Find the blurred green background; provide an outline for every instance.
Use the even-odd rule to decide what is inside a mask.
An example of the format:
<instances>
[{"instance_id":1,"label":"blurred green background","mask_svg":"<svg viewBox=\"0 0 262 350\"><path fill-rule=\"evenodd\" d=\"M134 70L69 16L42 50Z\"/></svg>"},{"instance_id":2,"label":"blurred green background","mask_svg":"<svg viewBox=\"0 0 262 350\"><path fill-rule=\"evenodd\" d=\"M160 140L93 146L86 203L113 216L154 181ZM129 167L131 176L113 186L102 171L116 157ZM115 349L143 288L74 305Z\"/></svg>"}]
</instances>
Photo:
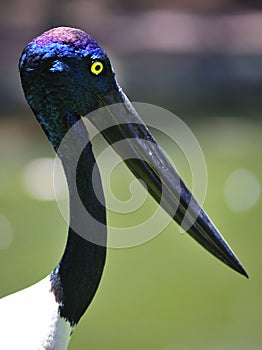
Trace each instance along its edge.
<instances>
[{"instance_id":1,"label":"blurred green background","mask_svg":"<svg viewBox=\"0 0 262 350\"><path fill-rule=\"evenodd\" d=\"M262 169L261 160L262 138L261 106L262 80L262 7L259 1L221 0L211 1L119 1L115 0L91 1L50 1L11 0L1 4L0 21L1 34L0 95L1 106L0 119L0 297L32 284L47 275L59 260L64 248L67 227L53 198L50 180L52 175L47 158L54 158L54 153L24 100L17 69L18 58L25 44L37 35L53 26L64 25L80 27L93 35L108 52L122 86L132 101L140 101L158 105L175 113L190 127L199 141L206 159L208 174L208 189L204 207L238 256L250 275L248 280L232 271L207 253L173 223L154 239L138 247L126 249L109 249L105 271L96 297L77 328L69 350L97 349L186 350L262 349L262 290L261 263L262 204L261 199ZM187 162L170 141L162 135L155 135L174 162L179 172L190 186L191 176ZM108 213L110 225L132 225L150 214L156 205L148 200L146 205L132 215ZM125 167L120 167L112 179L112 186L119 199L126 199L130 196L128 184L132 179ZM106 177L106 169L101 169Z\"/></svg>"}]
</instances>

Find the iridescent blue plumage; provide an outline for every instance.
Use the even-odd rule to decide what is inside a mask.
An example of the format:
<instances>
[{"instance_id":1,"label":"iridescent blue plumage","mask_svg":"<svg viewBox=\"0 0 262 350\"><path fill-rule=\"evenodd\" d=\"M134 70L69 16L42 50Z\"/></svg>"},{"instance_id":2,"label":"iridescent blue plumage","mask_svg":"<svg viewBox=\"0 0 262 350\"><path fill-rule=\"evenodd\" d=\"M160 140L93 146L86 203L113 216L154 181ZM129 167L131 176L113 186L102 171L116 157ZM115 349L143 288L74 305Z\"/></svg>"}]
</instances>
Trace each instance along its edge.
<instances>
[{"instance_id":1,"label":"iridescent blue plumage","mask_svg":"<svg viewBox=\"0 0 262 350\"><path fill-rule=\"evenodd\" d=\"M64 27L60 27L51 30L36 38L25 47L20 60L19 67L23 86L27 100L55 149L57 149L63 137L73 124L82 116L96 109L100 106L100 101L97 97L97 93L106 94L116 88L116 84L113 71L109 60L106 54L90 36L81 30ZM101 60L104 65L103 73L98 77L90 73L90 65L97 60Z\"/></svg>"},{"instance_id":2,"label":"iridescent blue plumage","mask_svg":"<svg viewBox=\"0 0 262 350\"><path fill-rule=\"evenodd\" d=\"M65 57L85 57L94 55L99 57L106 56L105 52L101 49L95 40L89 35L83 31L76 29L65 27L59 27L50 30L44 33L40 36L32 40L25 48L21 58L20 64L24 64L23 60L27 55L27 58L38 59L43 59L43 60L51 58L55 56L59 58Z\"/></svg>"}]
</instances>

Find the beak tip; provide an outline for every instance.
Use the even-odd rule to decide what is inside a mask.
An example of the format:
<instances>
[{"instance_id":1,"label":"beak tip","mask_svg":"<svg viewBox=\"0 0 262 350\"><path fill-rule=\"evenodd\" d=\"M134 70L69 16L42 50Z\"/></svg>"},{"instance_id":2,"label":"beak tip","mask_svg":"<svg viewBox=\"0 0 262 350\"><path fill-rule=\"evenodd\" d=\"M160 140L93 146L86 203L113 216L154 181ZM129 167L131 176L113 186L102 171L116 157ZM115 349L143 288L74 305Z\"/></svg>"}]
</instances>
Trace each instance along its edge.
<instances>
[{"instance_id":1,"label":"beak tip","mask_svg":"<svg viewBox=\"0 0 262 350\"><path fill-rule=\"evenodd\" d=\"M249 279L249 277L247 273L242 265L236 257L236 260L234 264L235 265L231 265L230 263L229 267L230 267L235 270L235 271L239 273L248 279Z\"/></svg>"},{"instance_id":2,"label":"beak tip","mask_svg":"<svg viewBox=\"0 0 262 350\"><path fill-rule=\"evenodd\" d=\"M249 279L249 276L242 266L241 267L241 268L239 272L248 279Z\"/></svg>"}]
</instances>

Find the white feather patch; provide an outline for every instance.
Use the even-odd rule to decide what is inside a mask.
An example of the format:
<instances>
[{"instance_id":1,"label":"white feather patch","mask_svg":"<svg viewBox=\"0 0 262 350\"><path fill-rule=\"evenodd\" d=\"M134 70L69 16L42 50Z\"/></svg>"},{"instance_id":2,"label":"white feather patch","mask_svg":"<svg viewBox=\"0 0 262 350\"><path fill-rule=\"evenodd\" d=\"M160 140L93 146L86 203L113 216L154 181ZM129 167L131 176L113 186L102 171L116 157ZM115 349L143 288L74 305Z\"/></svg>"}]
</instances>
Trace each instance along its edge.
<instances>
[{"instance_id":1,"label":"white feather patch","mask_svg":"<svg viewBox=\"0 0 262 350\"><path fill-rule=\"evenodd\" d=\"M49 275L48 277L30 287L6 297L0 300L0 349L9 350L66 350L73 330L69 322L62 318L58 314L58 305L52 292L50 292L51 285Z\"/></svg>"}]
</instances>

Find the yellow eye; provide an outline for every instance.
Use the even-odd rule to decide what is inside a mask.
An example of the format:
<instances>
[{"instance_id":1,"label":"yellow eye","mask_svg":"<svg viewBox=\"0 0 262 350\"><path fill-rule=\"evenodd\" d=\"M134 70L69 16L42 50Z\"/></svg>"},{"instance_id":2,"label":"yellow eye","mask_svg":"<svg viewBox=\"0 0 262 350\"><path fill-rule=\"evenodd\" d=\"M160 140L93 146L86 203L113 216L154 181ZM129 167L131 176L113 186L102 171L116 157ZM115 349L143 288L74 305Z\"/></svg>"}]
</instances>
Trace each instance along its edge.
<instances>
[{"instance_id":1,"label":"yellow eye","mask_svg":"<svg viewBox=\"0 0 262 350\"><path fill-rule=\"evenodd\" d=\"M91 72L96 75L98 75L102 72L104 67L102 62L98 61L97 61L93 63L92 62L91 68Z\"/></svg>"}]
</instances>

